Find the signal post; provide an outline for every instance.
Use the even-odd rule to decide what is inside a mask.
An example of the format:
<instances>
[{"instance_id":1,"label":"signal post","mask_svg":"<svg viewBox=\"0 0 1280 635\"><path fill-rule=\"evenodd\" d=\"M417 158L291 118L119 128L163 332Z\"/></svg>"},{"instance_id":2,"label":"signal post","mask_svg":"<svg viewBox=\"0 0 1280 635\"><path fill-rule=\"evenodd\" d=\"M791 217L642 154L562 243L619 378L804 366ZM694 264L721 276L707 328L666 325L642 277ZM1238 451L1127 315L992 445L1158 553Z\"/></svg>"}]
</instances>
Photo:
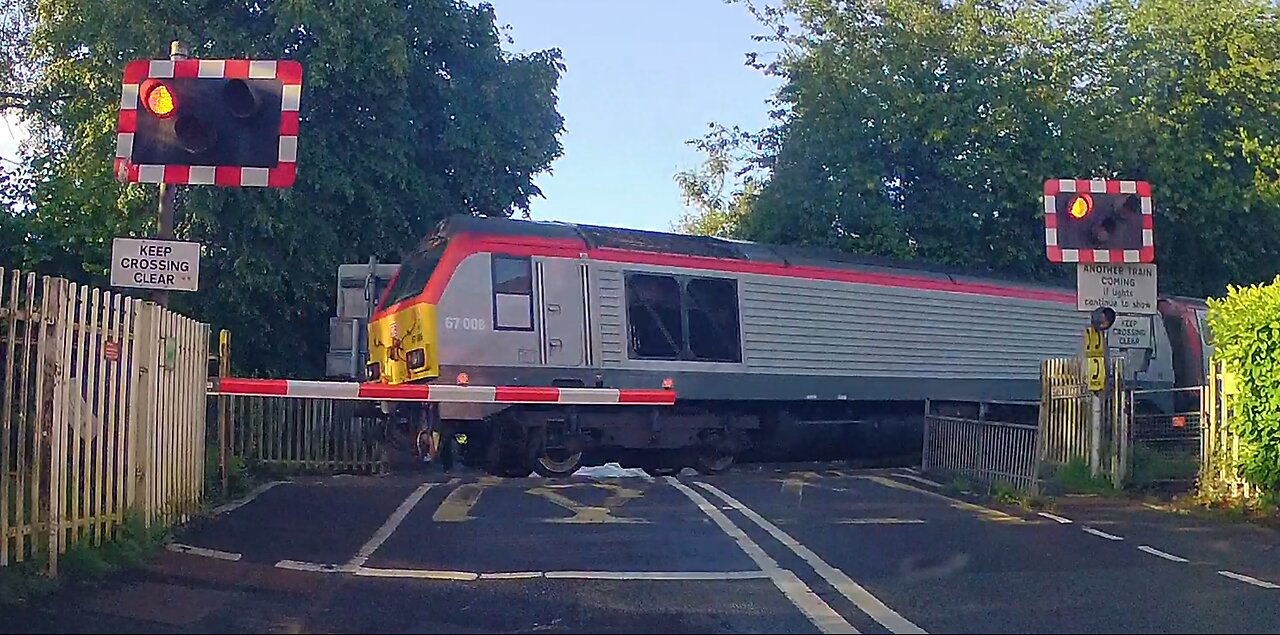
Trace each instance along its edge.
<instances>
[{"instance_id":1,"label":"signal post","mask_svg":"<svg viewBox=\"0 0 1280 635\"><path fill-rule=\"evenodd\" d=\"M1090 312L1090 323L1084 330L1084 366L1091 399L1090 471L1094 477L1100 475L1102 466L1103 400L1108 384L1118 389L1121 377L1108 378L1109 343L1108 331L1119 317L1150 319L1156 312L1156 268L1154 264L1154 216L1150 184L1144 181L1061 179L1050 179L1044 183L1044 207L1046 254L1050 262L1077 264L1077 309ZM1121 458L1113 476L1117 484L1122 480L1125 460ZM1125 341L1122 336L1121 346L1137 346L1142 340L1135 338ZM1128 431L1116 430L1116 441L1125 444L1126 440L1118 438Z\"/></svg>"},{"instance_id":2,"label":"signal post","mask_svg":"<svg viewBox=\"0 0 1280 635\"><path fill-rule=\"evenodd\" d=\"M156 304L167 306L169 291L198 291L200 244L174 240L174 210L178 185L210 185L222 187L290 187L295 183L302 73L300 62L288 60L190 59L186 46L174 40L167 60L132 60L125 66L118 115L115 175L120 182L155 183L160 187L156 239L117 237L113 240L111 280L112 286L152 289ZM219 429L220 469L224 490L226 483L227 430ZM221 377L229 374L226 338L220 344Z\"/></svg>"},{"instance_id":3,"label":"signal post","mask_svg":"<svg viewBox=\"0 0 1280 635\"><path fill-rule=\"evenodd\" d=\"M297 60L189 59L186 47L176 40L171 44L169 60L132 60L125 66L118 119L114 172L119 182L158 183L160 191L157 238L149 242L174 247L174 209L177 185L210 185L222 187L291 187L295 181L302 69ZM156 303L165 304L170 290L196 290L165 284L165 275L138 282L115 271L122 260L138 254L118 253L113 245L113 285L156 290ZM181 263L158 259L149 265L165 272Z\"/></svg>"}]
</instances>

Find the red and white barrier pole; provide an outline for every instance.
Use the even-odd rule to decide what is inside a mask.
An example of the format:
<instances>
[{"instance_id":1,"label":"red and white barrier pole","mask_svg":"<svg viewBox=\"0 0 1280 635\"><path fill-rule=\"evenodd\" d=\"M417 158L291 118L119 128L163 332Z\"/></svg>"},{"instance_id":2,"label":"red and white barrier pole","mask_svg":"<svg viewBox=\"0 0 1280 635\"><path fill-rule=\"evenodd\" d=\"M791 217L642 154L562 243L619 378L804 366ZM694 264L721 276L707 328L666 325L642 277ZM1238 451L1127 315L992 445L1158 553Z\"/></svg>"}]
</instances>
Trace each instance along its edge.
<instances>
[{"instance_id":1,"label":"red and white barrier pole","mask_svg":"<svg viewBox=\"0 0 1280 635\"><path fill-rule=\"evenodd\" d=\"M571 405L674 405L677 393L669 389L568 388L552 387L430 385L426 384L390 385L380 383L234 378L212 378L209 395L227 395L351 400L425 402L516 403L553 403Z\"/></svg>"}]
</instances>

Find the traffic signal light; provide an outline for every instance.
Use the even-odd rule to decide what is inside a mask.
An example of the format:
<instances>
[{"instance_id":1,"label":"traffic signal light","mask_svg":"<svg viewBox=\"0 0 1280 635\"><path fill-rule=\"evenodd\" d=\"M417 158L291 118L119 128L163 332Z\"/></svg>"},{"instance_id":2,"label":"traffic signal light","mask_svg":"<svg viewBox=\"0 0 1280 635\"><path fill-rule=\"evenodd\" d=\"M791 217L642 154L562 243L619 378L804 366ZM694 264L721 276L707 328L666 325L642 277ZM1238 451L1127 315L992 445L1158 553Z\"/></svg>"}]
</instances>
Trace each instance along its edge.
<instances>
[{"instance_id":1,"label":"traffic signal light","mask_svg":"<svg viewBox=\"0 0 1280 635\"><path fill-rule=\"evenodd\" d=\"M126 67L120 112L116 167L118 177L125 181L215 185L288 187L294 183L302 70L296 61L205 60L137 60Z\"/></svg>"},{"instance_id":2,"label":"traffic signal light","mask_svg":"<svg viewBox=\"0 0 1280 635\"><path fill-rule=\"evenodd\" d=\"M1145 263L1154 261L1153 212L1149 183L1139 181L1079 180L1053 179L1045 182L1044 194L1047 256L1053 262L1110 263L1122 262Z\"/></svg>"}]
</instances>

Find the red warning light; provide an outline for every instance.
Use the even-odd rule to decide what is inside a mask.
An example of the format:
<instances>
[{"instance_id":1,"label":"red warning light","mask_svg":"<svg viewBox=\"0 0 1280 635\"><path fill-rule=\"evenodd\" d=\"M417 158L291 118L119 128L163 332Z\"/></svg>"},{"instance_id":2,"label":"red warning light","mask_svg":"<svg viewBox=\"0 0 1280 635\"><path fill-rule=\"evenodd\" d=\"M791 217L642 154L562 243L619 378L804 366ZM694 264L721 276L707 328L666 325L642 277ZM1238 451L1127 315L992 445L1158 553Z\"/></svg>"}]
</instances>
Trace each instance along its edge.
<instances>
[{"instance_id":1,"label":"red warning light","mask_svg":"<svg viewBox=\"0 0 1280 635\"><path fill-rule=\"evenodd\" d=\"M1072 202L1069 211L1069 215L1076 220L1084 219L1093 209L1093 200L1089 193L1079 193Z\"/></svg>"},{"instance_id":2,"label":"red warning light","mask_svg":"<svg viewBox=\"0 0 1280 635\"><path fill-rule=\"evenodd\" d=\"M140 95L142 103L148 112L159 118L166 118L172 115L176 110L176 100L171 90L163 83L154 79L148 79L140 86Z\"/></svg>"}]
</instances>

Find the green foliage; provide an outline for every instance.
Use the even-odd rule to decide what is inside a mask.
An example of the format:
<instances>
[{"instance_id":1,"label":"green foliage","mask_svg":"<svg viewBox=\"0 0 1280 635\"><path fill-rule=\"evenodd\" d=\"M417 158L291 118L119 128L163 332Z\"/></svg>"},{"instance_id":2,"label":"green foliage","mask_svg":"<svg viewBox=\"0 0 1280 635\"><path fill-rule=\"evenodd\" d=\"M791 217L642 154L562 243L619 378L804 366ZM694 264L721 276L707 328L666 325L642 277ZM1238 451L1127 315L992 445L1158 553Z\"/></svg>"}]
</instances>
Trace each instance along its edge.
<instances>
[{"instance_id":1,"label":"green foliage","mask_svg":"<svg viewBox=\"0 0 1280 635\"><path fill-rule=\"evenodd\" d=\"M491 7L452 0L278 1L246 3L157 3L141 0L35 0L37 20L31 42L36 89L64 97L50 113L34 115L29 170L34 179L23 229L34 234L23 255L27 267L88 282L105 282L111 236L153 232L157 199L154 185L120 186L111 175L119 85L127 60L162 56L172 38L193 44L193 57L291 58L301 61L304 71L297 185L288 190L191 187L180 193L177 237L203 243L200 292L172 296L173 308L234 332L236 373L317 375L323 370L338 263L366 261L371 255L394 262L450 214L508 215L541 194L531 180L561 154L555 91L563 67L558 50L512 55L502 53Z\"/></svg>"},{"instance_id":2,"label":"green foliage","mask_svg":"<svg viewBox=\"0 0 1280 635\"><path fill-rule=\"evenodd\" d=\"M47 563L41 559L33 559L0 568L0 606L25 604L36 598L46 595L57 588L57 582L43 575Z\"/></svg>"},{"instance_id":3,"label":"green foliage","mask_svg":"<svg viewBox=\"0 0 1280 635\"><path fill-rule=\"evenodd\" d=\"M991 495L994 500L1001 503L1013 505L1022 505L1024 500L1023 495L1015 488L1005 483L999 482L995 482L992 487Z\"/></svg>"},{"instance_id":4,"label":"green foliage","mask_svg":"<svg viewBox=\"0 0 1280 635\"><path fill-rule=\"evenodd\" d=\"M973 488L971 482L966 478L962 476L957 476L943 486L943 492L952 495L967 493L971 493Z\"/></svg>"},{"instance_id":5,"label":"green foliage","mask_svg":"<svg viewBox=\"0 0 1280 635\"><path fill-rule=\"evenodd\" d=\"M705 139L692 143L708 155L703 164L697 169L678 172L675 178L687 209L673 229L682 233L730 238L740 233L742 219L748 214L750 202L755 198L757 183L749 177L738 183L738 189L732 189L733 181L742 174L734 172L736 153L740 152L742 136L739 131L730 131L721 127L714 127L713 132Z\"/></svg>"},{"instance_id":6,"label":"green foliage","mask_svg":"<svg viewBox=\"0 0 1280 635\"><path fill-rule=\"evenodd\" d=\"M204 504L210 508L236 499L244 495L256 485L257 481L243 457L228 456L227 465L227 489L223 491L217 442L206 443L205 478L205 497Z\"/></svg>"},{"instance_id":7,"label":"green foliage","mask_svg":"<svg viewBox=\"0 0 1280 635\"><path fill-rule=\"evenodd\" d=\"M1176 481L1191 481L1196 477L1200 467L1198 457L1194 458L1186 457L1180 459L1171 457L1145 446L1140 445L1133 448L1132 455L1131 482L1139 486L1149 484Z\"/></svg>"},{"instance_id":8,"label":"green foliage","mask_svg":"<svg viewBox=\"0 0 1280 635\"><path fill-rule=\"evenodd\" d=\"M1055 489L1068 494L1088 494L1108 496L1118 494L1110 480L1104 477L1092 477L1088 463L1084 459L1074 458L1065 464L1057 466L1051 477Z\"/></svg>"},{"instance_id":9,"label":"green foliage","mask_svg":"<svg viewBox=\"0 0 1280 635\"><path fill-rule=\"evenodd\" d=\"M1263 0L1012 1L976 0L924 3L913 0L784 0L780 5L753 8L771 34L761 38L784 52L767 65L750 53L749 62L786 80L777 97L776 124L730 146L747 150L733 156L757 176L734 235L761 241L808 244L1069 282L1071 269L1049 263L1043 254L1042 181L1058 177L1148 179L1155 191L1157 258L1165 291L1205 297L1229 283L1261 281L1280 270L1280 245L1271 239L1280 229L1280 8Z\"/></svg>"},{"instance_id":10,"label":"green foliage","mask_svg":"<svg viewBox=\"0 0 1280 635\"><path fill-rule=\"evenodd\" d=\"M0 568L0 607L7 605L25 604L65 587L84 587L94 585L117 573L142 567L163 545L167 532L159 527L148 528L140 515L131 511L125 513L123 520L117 527L115 536L94 547L87 541L71 545L59 558L59 576L51 579L45 575L47 562L43 557Z\"/></svg>"},{"instance_id":11,"label":"green foliage","mask_svg":"<svg viewBox=\"0 0 1280 635\"><path fill-rule=\"evenodd\" d=\"M1250 482L1267 490L1274 490L1280 486L1280 275L1268 285L1230 286L1225 298L1210 298L1208 320L1212 332L1215 357L1225 362L1228 371L1235 375L1238 393L1234 398L1234 415L1230 420L1231 429L1241 438L1242 450L1240 469Z\"/></svg>"}]
</instances>

